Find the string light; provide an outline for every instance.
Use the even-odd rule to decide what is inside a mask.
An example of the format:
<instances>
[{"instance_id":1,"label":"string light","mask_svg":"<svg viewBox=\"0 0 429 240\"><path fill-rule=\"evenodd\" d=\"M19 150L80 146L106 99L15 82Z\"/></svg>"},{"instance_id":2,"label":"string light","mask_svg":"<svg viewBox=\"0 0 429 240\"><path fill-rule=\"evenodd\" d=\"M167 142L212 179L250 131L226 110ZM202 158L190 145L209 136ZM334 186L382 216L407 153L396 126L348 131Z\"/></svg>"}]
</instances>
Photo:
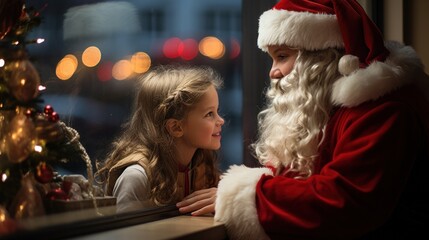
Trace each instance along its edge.
<instances>
[{"instance_id":1,"label":"string light","mask_svg":"<svg viewBox=\"0 0 429 240\"><path fill-rule=\"evenodd\" d=\"M39 153L41 153L43 149L42 146L38 145L35 145L34 150Z\"/></svg>"},{"instance_id":2,"label":"string light","mask_svg":"<svg viewBox=\"0 0 429 240\"><path fill-rule=\"evenodd\" d=\"M2 182L5 182L6 181L8 177L6 173L3 173L1 177Z\"/></svg>"}]
</instances>

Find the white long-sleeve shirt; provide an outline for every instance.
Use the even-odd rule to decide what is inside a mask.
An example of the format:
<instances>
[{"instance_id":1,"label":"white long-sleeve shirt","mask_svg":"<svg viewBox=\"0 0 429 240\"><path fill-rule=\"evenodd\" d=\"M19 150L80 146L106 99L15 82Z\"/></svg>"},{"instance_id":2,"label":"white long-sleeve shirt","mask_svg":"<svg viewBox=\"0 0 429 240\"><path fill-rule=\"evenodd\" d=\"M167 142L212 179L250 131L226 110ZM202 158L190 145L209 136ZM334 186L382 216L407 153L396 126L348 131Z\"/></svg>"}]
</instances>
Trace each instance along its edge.
<instances>
[{"instance_id":1,"label":"white long-sleeve shirt","mask_svg":"<svg viewBox=\"0 0 429 240\"><path fill-rule=\"evenodd\" d=\"M134 164L127 167L122 173L116 181L113 190L113 194L117 199L117 213L123 212L147 209L157 207L150 199L150 189L149 180L147 175L143 167L138 164Z\"/></svg>"}]
</instances>

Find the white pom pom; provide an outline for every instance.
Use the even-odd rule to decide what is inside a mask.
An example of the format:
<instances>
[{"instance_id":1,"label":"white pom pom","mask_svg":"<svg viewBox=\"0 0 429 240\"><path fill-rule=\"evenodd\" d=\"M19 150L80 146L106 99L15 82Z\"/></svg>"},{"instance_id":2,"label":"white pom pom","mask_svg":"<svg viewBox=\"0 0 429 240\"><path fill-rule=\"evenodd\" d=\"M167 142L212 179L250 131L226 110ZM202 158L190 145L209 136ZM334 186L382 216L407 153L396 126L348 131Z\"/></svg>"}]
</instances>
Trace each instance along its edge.
<instances>
[{"instance_id":1,"label":"white pom pom","mask_svg":"<svg viewBox=\"0 0 429 240\"><path fill-rule=\"evenodd\" d=\"M346 76L359 69L359 60L357 56L351 55L343 55L338 63L339 71L342 75L346 75Z\"/></svg>"}]
</instances>

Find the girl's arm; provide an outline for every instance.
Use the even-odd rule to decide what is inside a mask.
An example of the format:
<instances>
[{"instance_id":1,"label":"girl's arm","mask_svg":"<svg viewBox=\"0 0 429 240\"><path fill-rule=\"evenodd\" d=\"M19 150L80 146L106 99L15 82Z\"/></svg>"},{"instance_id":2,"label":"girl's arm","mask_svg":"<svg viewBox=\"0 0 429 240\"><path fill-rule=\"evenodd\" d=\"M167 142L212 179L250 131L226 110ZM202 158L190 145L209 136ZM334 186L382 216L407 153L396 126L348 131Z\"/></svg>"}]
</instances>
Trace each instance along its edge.
<instances>
[{"instance_id":1,"label":"girl's arm","mask_svg":"<svg viewBox=\"0 0 429 240\"><path fill-rule=\"evenodd\" d=\"M117 199L117 212L123 212L127 211L143 209L147 205L149 193L149 187L148 178L145 171L141 166L136 164L130 166L125 169L116 181L113 190L113 194Z\"/></svg>"}]
</instances>

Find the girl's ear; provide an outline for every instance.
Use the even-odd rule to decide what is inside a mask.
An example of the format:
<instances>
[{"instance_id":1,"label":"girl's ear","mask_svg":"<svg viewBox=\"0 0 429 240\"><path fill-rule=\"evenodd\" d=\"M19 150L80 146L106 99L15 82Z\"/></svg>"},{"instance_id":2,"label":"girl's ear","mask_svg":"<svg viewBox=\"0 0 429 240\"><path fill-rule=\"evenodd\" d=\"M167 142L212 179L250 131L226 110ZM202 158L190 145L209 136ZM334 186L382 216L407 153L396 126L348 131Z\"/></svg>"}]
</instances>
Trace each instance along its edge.
<instances>
[{"instance_id":1,"label":"girl's ear","mask_svg":"<svg viewBox=\"0 0 429 240\"><path fill-rule=\"evenodd\" d=\"M183 136L183 130L181 125L181 121L177 120L178 119L174 119L170 118L172 119L168 119L166 123L166 127L168 132L172 137L176 137L177 138Z\"/></svg>"}]
</instances>

